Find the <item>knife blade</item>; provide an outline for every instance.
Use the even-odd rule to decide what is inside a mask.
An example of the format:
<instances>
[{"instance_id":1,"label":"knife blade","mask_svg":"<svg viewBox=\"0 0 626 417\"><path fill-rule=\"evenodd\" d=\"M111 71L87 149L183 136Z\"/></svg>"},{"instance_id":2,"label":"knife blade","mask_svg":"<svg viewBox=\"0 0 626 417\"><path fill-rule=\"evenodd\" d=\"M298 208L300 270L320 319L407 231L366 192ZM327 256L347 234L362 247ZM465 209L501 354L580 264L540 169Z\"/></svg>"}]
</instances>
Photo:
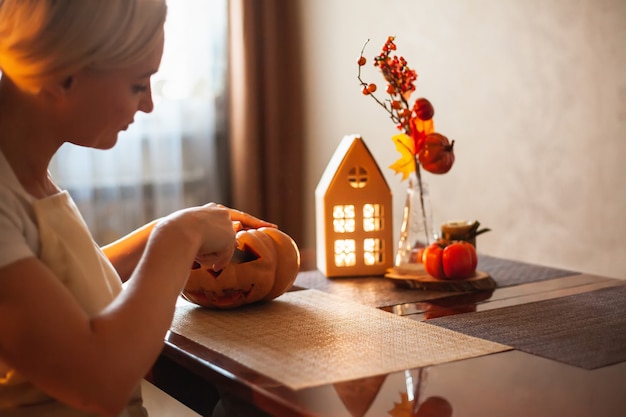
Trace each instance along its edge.
<instances>
[{"instance_id":1,"label":"knife blade","mask_svg":"<svg viewBox=\"0 0 626 417\"><path fill-rule=\"evenodd\" d=\"M235 248L233 255L231 258L230 263L244 263L253 261L259 258L256 253L248 248L244 247L244 249Z\"/></svg>"}]
</instances>

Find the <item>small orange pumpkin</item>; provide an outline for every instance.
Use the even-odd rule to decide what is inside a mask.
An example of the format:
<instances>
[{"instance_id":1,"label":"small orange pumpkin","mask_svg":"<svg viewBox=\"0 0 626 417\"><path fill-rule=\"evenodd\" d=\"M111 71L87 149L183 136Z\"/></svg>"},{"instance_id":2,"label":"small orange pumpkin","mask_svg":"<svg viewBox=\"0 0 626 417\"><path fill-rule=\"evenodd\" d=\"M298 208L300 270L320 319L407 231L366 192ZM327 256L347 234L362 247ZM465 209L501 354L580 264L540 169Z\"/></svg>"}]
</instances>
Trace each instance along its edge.
<instances>
[{"instance_id":1,"label":"small orange pumpkin","mask_svg":"<svg viewBox=\"0 0 626 417\"><path fill-rule=\"evenodd\" d=\"M241 263L230 263L220 271L213 271L211 266L195 263L182 293L187 300L207 308L228 309L235 308L242 305L262 301L269 301L281 295L291 287L297 276L300 264L300 253L296 244L290 236L275 228L262 227L258 229L239 230L236 235L238 248L244 251L253 253L256 259Z\"/></svg>"}]
</instances>

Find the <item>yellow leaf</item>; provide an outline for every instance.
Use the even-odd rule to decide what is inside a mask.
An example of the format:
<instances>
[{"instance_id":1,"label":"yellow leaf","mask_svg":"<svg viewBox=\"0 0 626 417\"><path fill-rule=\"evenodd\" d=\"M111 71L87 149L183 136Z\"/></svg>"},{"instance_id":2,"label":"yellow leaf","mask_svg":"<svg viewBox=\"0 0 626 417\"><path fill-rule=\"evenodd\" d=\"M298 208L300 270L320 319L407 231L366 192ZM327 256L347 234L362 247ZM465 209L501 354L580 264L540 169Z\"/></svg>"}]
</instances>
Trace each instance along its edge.
<instances>
[{"instance_id":1,"label":"yellow leaf","mask_svg":"<svg viewBox=\"0 0 626 417\"><path fill-rule=\"evenodd\" d=\"M415 157L414 142L412 138L404 133L393 136L392 139L397 149L401 155L401 157L389 167L394 170L396 174L402 174L402 180L406 180L411 173L415 171Z\"/></svg>"}]
</instances>

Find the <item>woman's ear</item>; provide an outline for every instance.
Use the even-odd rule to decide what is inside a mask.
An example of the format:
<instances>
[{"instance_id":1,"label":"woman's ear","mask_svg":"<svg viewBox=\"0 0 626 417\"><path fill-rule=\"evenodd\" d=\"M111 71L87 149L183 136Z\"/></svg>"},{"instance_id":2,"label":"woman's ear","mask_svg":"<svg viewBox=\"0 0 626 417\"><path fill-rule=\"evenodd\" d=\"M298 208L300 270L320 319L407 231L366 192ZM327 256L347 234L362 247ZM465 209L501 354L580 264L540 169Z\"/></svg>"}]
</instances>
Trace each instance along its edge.
<instances>
[{"instance_id":1,"label":"woman's ear","mask_svg":"<svg viewBox=\"0 0 626 417\"><path fill-rule=\"evenodd\" d=\"M72 76L68 76L62 81L61 85L65 90L69 90L72 86L74 82L74 77Z\"/></svg>"},{"instance_id":2,"label":"woman's ear","mask_svg":"<svg viewBox=\"0 0 626 417\"><path fill-rule=\"evenodd\" d=\"M64 96L68 94L72 89L75 84L75 78L73 75L69 75L61 79L50 80L50 81L45 83L42 88L43 91L54 96Z\"/></svg>"}]
</instances>

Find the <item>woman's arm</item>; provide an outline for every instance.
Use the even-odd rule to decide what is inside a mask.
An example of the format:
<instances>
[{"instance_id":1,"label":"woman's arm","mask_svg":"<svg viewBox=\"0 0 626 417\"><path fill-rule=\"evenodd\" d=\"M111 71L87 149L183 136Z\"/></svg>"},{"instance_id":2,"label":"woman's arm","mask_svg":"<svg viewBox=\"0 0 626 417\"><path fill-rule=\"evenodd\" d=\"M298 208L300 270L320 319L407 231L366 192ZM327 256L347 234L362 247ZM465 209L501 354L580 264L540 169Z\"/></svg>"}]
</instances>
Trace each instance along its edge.
<instances>
[{"instance_id":1,"label":"woman's arm","mask_svg":"<svg viewBox=\"0 0 626 417\"><path fill-rule=\"evenodd\" d=\"M88 316L71 294L41 261L33 257L20 260L0 269L0 358L43 391L76 408L109 415L116 415L122 410L140 380L149 370L161 351L165 334L171 325L176 301L188 277L190 266L196 258L201 258L220 269L229 262L236 244L230 210L211 205L178 211L137 233L133 247L144 249L123 291L102 311L94 316Z\"/></svg>"},{"instance_id":2,"label":"woman's arm","mask_svg":"<svg viewBox=\"0 0 626 417\"><path fill-rule=\"evenodd\" d=\"M157 219L145 225L129 234L102 248L105 254L114 266L123 282L127 281L135 269L140 258L143 252L149 237L154 227L162 219ZM211 202L208 206L213 206L227 210L229 213L232 221L241 226L235 226L235 230L241 227L245 228L276 227L276 225L257 218L246 213Z\"/></svg>"},{"instance_id":3,"label":"woman's arm","mask_svg":"<svg viewBox=\"0 0 626 417\"><path fill-rule=\"evenodd\" d=\"M114 267L123 282L127 281L136 267L138 262L142 255L149 237L153 229L160 220L160 218L147 224L125 236L103 247L103 251Z\"/></svg>"}]
</instances>

